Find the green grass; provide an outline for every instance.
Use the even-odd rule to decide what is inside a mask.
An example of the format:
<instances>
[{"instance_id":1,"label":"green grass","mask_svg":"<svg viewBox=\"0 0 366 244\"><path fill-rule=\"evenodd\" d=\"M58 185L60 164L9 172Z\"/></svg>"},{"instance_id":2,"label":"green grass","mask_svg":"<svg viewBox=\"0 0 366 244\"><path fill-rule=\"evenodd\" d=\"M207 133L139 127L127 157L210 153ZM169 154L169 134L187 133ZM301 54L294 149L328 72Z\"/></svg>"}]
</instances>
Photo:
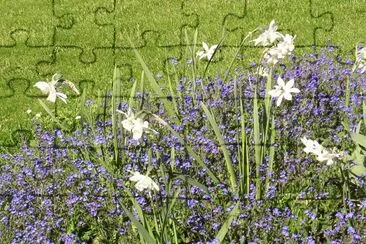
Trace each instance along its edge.
<instances>
[{"instance_id":1,"label":"green grass","mask_svg":"<svg viewBox=\"0 0 366 244\"><path fill-rule=\"evenodd\" d=\"M123 92L134 83L129 78L139 79L142 69L128 40L130 38L154 75L158 73L173 73L174 68L184 73L187 66L185 59L202 47L192 47L195 31L198 30L197 45L204 41L212 45L220 42L224 35L223 46L207 71L211 74L222 71L229 64L242 38L259 25L266 25L274 18L283 31L298 35L295 44L297 53L312 51L312 45L325 45L330 43L341 46L340 54L353 49L356 42L366 41L365 33L362 29L366 5L355 1L329 1L312 0L306 1L274 0L257 2L253 1L234 1L212 0L195 1L191 0L182 1L116 1L115 11L108 15L114 8L112 0L74 1L18 0L20 1L2 3L2 12L0 34L0 145L13 145L12 133L18 129L29 129L31 124L30 119L25 112L29 107L32 111L45 113L35 98L41 94L32 86L36 81L50 79L53 73L59 72L72 81L86 93L86 97L95 98L99 91L112 90L111 79L115 65L121 68L122 86ZM241 51L233 66L247 67L249 60L262 49L249 47ZM166 60L172 57L183 58L176 67ZM70 96L68 107L77 105L76 97ZM157 82L161 85L169 83L166 74ZM205 65L200 64L195 74L199 75L203 73ZM58 113L67 106L58 104Z\"/></svg>"}]
</instances>

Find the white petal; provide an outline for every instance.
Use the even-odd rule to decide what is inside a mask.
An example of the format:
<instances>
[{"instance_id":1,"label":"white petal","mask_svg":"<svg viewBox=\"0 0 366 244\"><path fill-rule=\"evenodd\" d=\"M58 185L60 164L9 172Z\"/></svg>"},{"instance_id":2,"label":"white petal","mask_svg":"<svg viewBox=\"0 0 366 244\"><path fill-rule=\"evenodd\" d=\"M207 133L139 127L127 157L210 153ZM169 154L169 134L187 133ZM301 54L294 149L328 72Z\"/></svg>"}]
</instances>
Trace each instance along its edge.
<instances>
[{"instance_id":1,"label":"white petal","mask_svg":"<svg viewBox=\"0 0 366 244\"><path fill-rule=\"evenodd\" d=\"M285 87L285 83L283 79L279 76L277 80L277 84L281 87L284 88Z\"/></svg>"},{"instance_id":2,"label":"white petal","mask_svg":"<svg viewBox=\"0 0 366 244\"><path fill-rule=\"evenodd\" d=\"M283 94L281 94L278 98L276 104L278 106L280 106L281 103L283 98Z\"/></svg>"},{"instance_id":3,"label":"white petal","mask_svg":"<svg viewBox=\"0 0 366 244\"><path fill-rule=\"evenodd\" d=\"M218 46L219 45L212 45L209 50L211 53L214 53L216 49Z\"/></svg>"},{"instance_id":4,"label":"white petal","mask_svg":"<svg viewBox=\"0 0 366 244\"><path fill-rule=\"evenodd\" d=\"M283 95L286 100L292 100L292 96L291 93L287 92L286 91Z\"/></svg>"},{"instance_id":5,"label":"white petal","mask_svg":"<svg viewBox=\"0 0 366 244\"><path fill-rule=\"evenodd\" d=\"M289 92L296 93L300 93L300 90L297 88L291 88Z\"/></svg>"},{"instance_id":6,"label":"white petal","mask_svg":"<svg viewBox=\"0 0 366 244\"><path fill-rule=\"evenodd\" d=\"M132 133L133 131L133 139L135 140L139 140L142 136L143 132L143 128L142 127L138 127L136 126L134 127Z\"/></svg>"},{"instance_id":7,"label":"white petal","mask_svg":"<svg viewBox=\"0 0 366 244\"><path fill-rule=\"evenodd\" d=\"M269 91L268 94L273 97L277 97L281 95L281 90L277 89L273 89Z\"/></svg>"},{"instance_id":8,"label":"white petal","mask_svg":"<svg viewBox=\"0 0 366 244\"><path fill-rule=\"evenodd\" d=\"M291 89L293 87L294 83L294 79L293 79L289 80L289 81L285 86L285 90Z\"/></svg>"},{"instance_id":9,"label":"white petal","mask_svg":"<svg viewBox=\"0 0 366 244\"><path fill-rule=\"evenodd\" d=\"M66 102L67 96L65 94L58 92L56 92L57 97L59 97L59 99L63 101L64 103L68 103Z\"/></svg>"},{"instance_id":10,"label":"white petal","mask_svg":"<svg viewBox=\"0 0 366 244\"><path fill-rule=\"evenodd\" d=\"M53 103L55 103L56 99L56 92L57 91L54 90L50 91L49 96L48 94L47 100Z\"/></svg>"},{"instance_id":11,"label":"white petal","mask_svg":"<svg viewBox=\"0 0 366 244\"><path fill-rule=\"evenodd\" d=\"M202 42L202 45L204 49L206 52L210 50L209 49L208 45L204 42Z\"/></svg>"},{"instance_id":12,"label":"white petal","mask_svg":"<svg viewBox=\"0 0 366 244\"><path fill-rule=\"evenodd\" d=\"M126 119L121 122L124 129L125 129L130 132L131 132L134 126L133 120L131 119Z\"/></svg>"},{"instance_id":13,"label":"white petal","mask_svg":"<svg viewBox=\"0 0 366 244\"><path fill-rule=\"evenodd\" d=\"M42 93L44 94L48 94L50 91L50 87L49 83L42 81L37 82L34 86L35 87L36 87L41 90Z\"/></svg>"},{"instance_id":14,"label":"white petal","mask_svg":"<svg viewBox=\"0 0 366 244\"><path fill-rule=\"evenodd\" d=\"M141 180L143 176L144 175L142 175L138 172L134 172L133 175L128 179L131 181L136 182Z\"/></svg>"}]
</instances>

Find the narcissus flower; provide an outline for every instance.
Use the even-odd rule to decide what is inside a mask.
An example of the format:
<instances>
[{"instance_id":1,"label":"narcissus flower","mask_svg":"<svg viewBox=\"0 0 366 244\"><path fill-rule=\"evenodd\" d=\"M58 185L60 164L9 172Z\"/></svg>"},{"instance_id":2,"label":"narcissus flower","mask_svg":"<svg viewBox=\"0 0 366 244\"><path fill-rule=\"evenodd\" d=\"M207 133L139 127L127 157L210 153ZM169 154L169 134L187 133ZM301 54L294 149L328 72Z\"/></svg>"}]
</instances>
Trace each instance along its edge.
<instances>
[{"instance_id":1,"label":"narcissus flower","mask_svg":"<svg viewBox=\"0 0 366 244\"><path fill-rule=\"evenodd\" d=\"M66 101L67 97L64 93L57 92L55 86L56 82L52 80L53 81L48 82L42 81L38 81L34 86L41 90L42 93L46 95L48 95L47 100L53 103L55 103L57 97L64 102L67 103Z\"/></svg>"},{"instance_id":2,"label":"narcissus flower","mask_svg":"<svg viewBox=\"0 0 366 244\"><path fill-rule=\"evenodd\" d=\"M125 129L133 134L133 139L135 140L139 140L142 136L144 131L158 133L154 130L149 128L149 122L147 121L143 121L142 119L135 116L131 108L129 108L127 114L119 110L116 111L119 112L125 115L127 119L125 119L121 122L124 129Z\"/></svg>"},{"instance_id":3,"label":"narcissus flower","mask_svg":"<svg viewBox=\"0 0 366 244\"><path fill-rule=\"evenodd\" d=\"M218 46L219 45L213 45L210 47L208 47L208 44L204 42L202 42L202 45L204 50L199 51L195 54L199 57L200 61L202 58L206 58L210 61L211 60L213 55L215 51Z\"/></svg>"},{"instance_id":4,"label":"narcissus flower","mask_svg":"<svg viewBox=\"0 0 366 244\"><path fill-rule=\"evenodd\" d=\"M160 190L159 186L148 176L147 175L143 175L136 171L137 172L132 172L133 174L129 179L130 181L135 182L136 182L135 187L137 190L142 191L146 190L153 191L153 190L158 191Z\"/></svg>"},{"instance_id":5,"label":"narcissus flower","mask_svg":"<svg viewBox=\"0 0 366 244\"><path fill-rule=\"evenodd\" d=\"M274 97L278 97L276 104L279 107L284 97L287 100L292 100L292 96L291 93L299 93L300 91L299 89L295 88L293 88L294 83L294 79L291 79L286 85L284 81L281 77L278 77L277 82L278 85L275 85L274 88L276 88L271 90L267 93L271 96Z\"/></svg>"},{"instance_id":6,"label":"narcissus flower","mask_svg":"<svg viewBox=\"0 0 366 244\"><path fill-rule=\"evenodd\" d=\"M326 162L327 165L331 165L334 163L334 159L339 158L340 154L335 152L337 151L334 149L330 151L322 146L317 141L308 139L306 137L302 137L304 138L301 138L301 142L305 145L304 152L313 154L318 157L316 159L320 162Z\"/></svg>"},{"instance_id":7,"label":"narcissus flower","mask_svg":"<svg viewBox=\"0 0 366 244\"><path fill-rule=\"evenodd\" d=\"M283 38L283 40L281 41L275 46L266 51L264 58L268 64L275 64L280 60L284 59L287 55L288 57L294 49L295 47L293 42L296 36L294 37L288 34L286 34Z\"/></svg>"},{"instance_id":8,"label":"narcissus flower","mask_svg":"<svg viewBox=\"0 0 366 244\"><path fill-rule=\"evenodd\" d=\"M301 142L305 145L304 152L308 153L312 153L318 155L323 149L323 148L317 141L308 139L306 137L302 137L304 138L301 138Z\"/></svg>"},{"instance_id":9,"label":"narcissus flower","mask_svg":"<svg viewBox=\"0 0 366 244\"><path fill-rule=\"evenodd\" d=\"M66 101L67 97L64 93L58 92L57 91L58 88L64 85L66 85L70 88L77 94L79 95L80 93L76 87L75 84L69 81L65 80L61 78L61 74L56 73L52 76L52 80L49 82L41 81L37 82L34 86L41 90L42 94L48 95L47 100L51 102L55 103L57 97L63 101L63 102L67 103Z\"/></svg>"},{"instance_id":10,"label":"narcissus flower","mask_svg":"<svg viewBox=\"0 0 366 244\"><path fill-rule=\"evenodd\" d=\"M276 40L283 38L283 36L281 33L277 32L277 26L275 22L275 20L272 20L269 25L267 29L257 38L253 40L253 41L256 46L259 45L265 46L273 44Z\"/></svg>"}]
</instances>

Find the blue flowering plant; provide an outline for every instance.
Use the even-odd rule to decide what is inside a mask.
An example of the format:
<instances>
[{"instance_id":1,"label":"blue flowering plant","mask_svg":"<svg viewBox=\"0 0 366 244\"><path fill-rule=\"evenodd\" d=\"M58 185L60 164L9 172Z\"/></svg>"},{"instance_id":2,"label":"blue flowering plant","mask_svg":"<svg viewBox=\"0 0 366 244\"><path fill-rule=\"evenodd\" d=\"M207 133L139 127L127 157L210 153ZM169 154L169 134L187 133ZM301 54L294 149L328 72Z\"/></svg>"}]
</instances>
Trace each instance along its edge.
<instances>
[{"instance_id":1,"label":"blue flowering plant","mask_svg":"<svg viewBox=\"0 0 366 244\"><path fill-rule=\"evenodd\" d=\"M186 73L164 74L154 75L136 50L136 56L143 69L142 78L136 81L125 95L119 68L114 69L112 89L98 100L88 99L84 91L77 100L79 104L72 109L67 107L68 96L60 90L65 85L75 93L80 93L73 83L63 82L57 75L49 82L36 83L36 87L47 96L47 102L39 101L50 117L34 119L33 141L24 141L16 151L3 153L0 160L0 238L6 243L247 243L277 242L282 243L358 243L366 240L365 160L366 106L364 93L366 80L363 75L366 58L360 44L356 48L356 61L348 60L340 62L334 58L336 51L330 46L314 54L294 55L296 36L280 32L274 20L262 30L256 29L240 42L240 49L246 44L262 49L259 61L247 67L227 67L223 73L210 73L209 66L213 65L226 40L220 40L210 47L204 39L201 50L196 31L194 45L187 47L190 61ZM57 114L48 107L50 103L66 108ZM199 75L200 65L205 66Z\"/></svg>"}]
</instances>

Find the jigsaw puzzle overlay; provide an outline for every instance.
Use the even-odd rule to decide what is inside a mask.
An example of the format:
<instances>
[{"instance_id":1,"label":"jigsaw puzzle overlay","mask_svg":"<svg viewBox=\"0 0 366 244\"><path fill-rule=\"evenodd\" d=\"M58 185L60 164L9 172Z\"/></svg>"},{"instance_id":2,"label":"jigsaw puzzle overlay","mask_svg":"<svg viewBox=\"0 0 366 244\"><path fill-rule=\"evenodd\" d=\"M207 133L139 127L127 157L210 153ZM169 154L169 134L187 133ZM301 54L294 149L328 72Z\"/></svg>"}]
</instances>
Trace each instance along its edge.
<instances>
[{"instance_id":1,"label":"jigsaw puzzle overlay","mask_svg":"<svg viewBox=\"0 0 366 244\"><path fill-rule=\"evenodd\" d=\"M53 73L59 72L72 81L90 98L95 98L107 90L111 90L111 83L114 66L120 67L122 74L122 88L130 87L133 79L139 79L142 70L134 54L134 47L138 50L155 75L169 75L171 70L178 69L189 62L187 50L199 50L201 46L193 47L194 32L198 30L198 46L203 40L211 45L218 44L224 35L225 40L211 68L218 69L231 61L233 54L244 36L260 25L267 25L272 19L276 20L281 29L296 36L296 49L302 51L329 44L334 44L342 55L352 50L355 43L366 41L366 33L362 27L366 16L366 0L353 1L309 0L299 1L283 0L251 1L247 0L203 0L199 1L187 0L152 0L148 1L136 0L19 0L15 2L2 0L1 4L2 10L0 32L0 132L0 146L15 146L21 135L27 136L27 129L30 125L29 115L25 111L30 108L34 111L43 111L36 99L44 97L32 86L36 81L50 79ZM246 45L234 64L246 67L245 58L253 56L259 50L251 45ZM343 31L348 28L349 21L356 22L359 29L354 30L354 35L344 38ZM76 96L69 95L71 102Z\"/></svg>"}]
</instances>

